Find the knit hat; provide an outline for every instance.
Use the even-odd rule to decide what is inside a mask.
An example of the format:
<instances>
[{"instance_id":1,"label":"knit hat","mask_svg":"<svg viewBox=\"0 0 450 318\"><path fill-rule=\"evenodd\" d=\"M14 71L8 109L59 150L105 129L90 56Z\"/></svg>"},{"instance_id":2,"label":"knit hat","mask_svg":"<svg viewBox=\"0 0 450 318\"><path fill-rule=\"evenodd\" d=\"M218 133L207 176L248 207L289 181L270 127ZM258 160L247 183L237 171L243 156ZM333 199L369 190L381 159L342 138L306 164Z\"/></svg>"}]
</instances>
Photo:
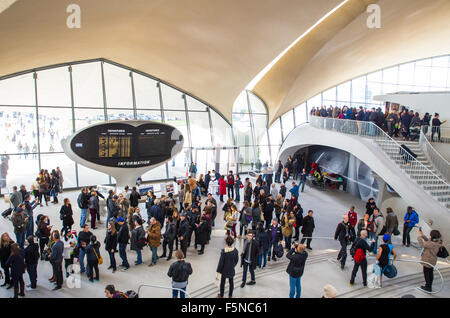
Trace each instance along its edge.
<instances>
[{"instance_id":1,"label":"knit hat","mask_svg":"<svg viewBox=\"0 0 450 318\"><path fill-rule=\"evenodd\" d=\"M391 237L390 236L389 234L384 234L383 239L385 241L389 241Z\"/></svg>"},{"instance_id":2,"label":"knit hat","mask_svg":"<svg viewBox=\"0 0 450 318\"><path fill-rule=\"evenodd\" d=\"M324 287L324 298L336 298L337 294L338 296L338 290L337 292L336 288L329 284Z\"/></svg>"},{"instance_id":3,"label":"knit hat","mask_svg":"<svg viewBox=\"0 0 450 318\"><path fill-rule=\"evenodd\" d=\"M117 220L117 222L123 222L124 220L124 218L120 217L118 217Z\"/></svg>"}]
</instances>

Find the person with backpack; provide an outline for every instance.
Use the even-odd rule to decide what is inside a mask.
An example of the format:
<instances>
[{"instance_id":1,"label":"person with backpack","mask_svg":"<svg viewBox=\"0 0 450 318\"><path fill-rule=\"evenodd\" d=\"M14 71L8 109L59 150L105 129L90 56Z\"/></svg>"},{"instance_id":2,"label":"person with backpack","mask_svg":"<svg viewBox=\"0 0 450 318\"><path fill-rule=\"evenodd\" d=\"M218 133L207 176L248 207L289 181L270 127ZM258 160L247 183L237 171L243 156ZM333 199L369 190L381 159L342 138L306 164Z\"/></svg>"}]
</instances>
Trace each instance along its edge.
<instances>
[{"instance_id":1,"label":"person with backpack","mask_svg":"<svg viewBox=\"0 0 450 318\"><path fill-rule=\"evenodd\" d=\"M305 246L302 244L293 243L289 252L285 255L290 261L288 267L286 271L289 275L290 290L289 297L292 298L300 298L301 294L301 278L303 274L305 265L308 255L308 254L305 250Z\"/></svg>"},{"instance_id":2,"label":"person with backpack","mask_svg":"<svg viewBox=\"0 0 450 318\"><path fill-rule=\"evenodd\" d=\"M282 230L281 226L278 223L278 219L274 218L273 220L272 218L272 223L267 231L269 235L270 242L269 249L268 257L268 261L273 260L273 261L277 261L276 254L279 242L281 241L283 237Z\"/></svg>"},{"instance_id":3,"label":"person with backpack","mask_svg":"<svg viewBox=\"0 0 450 318\"><path fill-rule=\"evenodd\" d=\"M177 299L179 289L184 290L180 292L180 298L185 298L185 293L188 283L188 278L193 272L192 268L190 263L184 261L184 253L180 250L176 250L175 254L177 261L172 264L169 268L167 275L172 278L172 288L178 288L172 290L172 297Z\"/></svg>"},{"instance_id":4,"label":"person with backpack","mask_svg":"<svg viewBox=\"0 0 450 318\"><path fill-rule=\"evenodd\" d=\"M221 250L221 253L218 265L216 271L221 276L220 281L220 291L217 298L223 298L226 280L227 278L229 282L229 293L228 291L229 298L232 298L234 288L234 284L235 268L239 261L239 254L236 248L233 247L234 240L228 235L225 240L226 244L226 248Z\"/></svg>"},{"instance_id":5,"label":"person with backpack","mask_svg":"<svg viewBox=\"0 0 450 318\"><path fill-rule=\"evenodd\" d=\"M366 230L362 230L359 238L355 240L350 250L350 253L354 260L354 266L351 274L350 285L351 287L354 284L356 275L358 271L359 267L361 267L361 270L363 282L363 286L367 286L367 263L366 254L368 250L373 250L374 245L375 241L373 238L371 246L366 242L367 235L368 235Z\"/></svg>"},{"instance_id":6,"label":"person with backpack","mask_svg":"<svg viewBox=\"0 0 450 318\"><path fill-rule=\"evenodd\" d=\"M341 247L340 251L336 259L341 262L341 269L344 269L347 257L347 247L349 243L353 242L356 235L354 229L351 225L349 221L348 215L343 215L343 221L338 224L336 230L334 237L335 240L339 240Z\"/></svg>"},{"instance_id":7,"label":"person with backpack","mask_svg":"<svg viewBox=\"0 0 450 318\"><path fill-rule=\"evenodd\" d=\"M117 219L117 223L119 227L117 236L117 240L119 248L119 255L122 261L122 264L118 266L124 270L125 270L129 269L130 265L129 265L126 252L126 248L130 237L128 225L127 223L123 217L118 217Z\"/></svg>"},{"instance_id":8,"label":"person with backpack","mask_svg":"<svg viewBox=\"0 0 450 318\"><path fill-rule=\"evenodd\" d=\"M89 199L88 193L88 189L84 187L81 191L77 199L78 208L79 207L81 211L80 222L80 227L83 228L87 218L87 210L89 206L89 204L88 197Z\"/></svg>"},{"instance_id":9,"label":"person with backpack","mask_svg":"<svg viewBox=\"0 0 450 318\"><path fill-rule=\"evenodd\" d=\"M255 285L255 270L257 266L258 256L259 252L258 243L257 241L253 239L253 232L250 231L247 235L247 239L244 241L243 248L241 255L241 267L243 267L243 272L242 279L241 288L245 287L247 278L247 272L249 269L251 277L251 281L247 285Z\"/></svg>"},{"instance_id":10,"label":"person with backpack","mask_svg":"<svg viewBox=\"0 0 450 318\"><path fill-rule=\"evenodd\" d=\"M136 187L133 187L130 196L129 200L130 202L130 206L136 208L138 205L141 198L141 197Z\"/></svg>"},{"instance_id":11,"label":"person with backpack","mask_svg":"<svg viewBox=\"0 0 450 318\"><path fill-rule=\"evenodd\" d=\"M425 281L425 285L420 288L428 292L432 292L433 274L434 268L428 264L435 266L436 266L438 254L443 246L441 235L438 230L432 230L430 233L430 239L424 235L421 229L419 229L418 234L418 240L419 246L423 248L423 252L420 260L429 264L423 263L423 270Z\"/></svg>"},{"instance_id":12,"label":"person with backpack","mask_svg":"<svg viewBox=\"0 0 450 318\"><path fill-rule=\"evenodd\" d=\"M142 250L143 248L146 244L145 232L142 226L142 221L140 218L136 218L134 222L135 226L135 227L131 232L130 245L130 249L136 251L137 255L137 260L135 261L135 265L139 265L142 264Z\"/></svg>"},{"instance_id":13,"label":"person with backpack","mask_svg":"<svg viewBox=\"0 0 450 318\"><path fill-rule=\"evenodd\" d=\"M14 212L12 217L12 221L14 228L14 232L16 236L16 241L20 248L23 249L24 245L25 237L25 232L27 228L27 225L29 221L29 216L24 213L24 209L23 208L19 206Z\"/></svg>"},{"instance_id":14,"label":"person with backpack","mask_svg":"<svg viewBox=\"0 0 450 318\"><path fill-rule=\"evenodd\" d=\"M413 208L409 206L406 213L405 214L404 218L403 235L403 246L410 247L410 233L411 231L419 221L419 217L417 213L413 209Z\"/></svg>"},{"instance_id":15,"label":"person with backpack","mask_svg":"<svg viewBox=\"0 0 450 318\"><path fill-rule=\"evenodd\" d=\"M384 273L388 266L392 265L391 261L395 260L397 256L397 253L393 245L389 243L391 239L390 234L384 234L383 239L384 244L381 244L378 249L377 255L376 257L377 263L374 268L375 273L377 277L377 284L376 288L382 288L382 277ZM393 258L390 256L393 255Z\"/></svg>"},{"instance_id":16,"label":"person with backpack","mask_svg":"<svg viewBox=\"0 0 450 318\"><path fill-rule=\"evenodd\" d=\"M97 240L96 236L94 234L91 238L90 243L87 245L86 250L87 260L90 274L89 276L89 280L92 284L94 282L94 278L97 282L98 281L100 280L99 271L99 267L97 267L103 263L103 261L100 254L100 248L101 244ZM95 271L95 279L94 276L94 269Z\"/></svg>"}]
</instances>

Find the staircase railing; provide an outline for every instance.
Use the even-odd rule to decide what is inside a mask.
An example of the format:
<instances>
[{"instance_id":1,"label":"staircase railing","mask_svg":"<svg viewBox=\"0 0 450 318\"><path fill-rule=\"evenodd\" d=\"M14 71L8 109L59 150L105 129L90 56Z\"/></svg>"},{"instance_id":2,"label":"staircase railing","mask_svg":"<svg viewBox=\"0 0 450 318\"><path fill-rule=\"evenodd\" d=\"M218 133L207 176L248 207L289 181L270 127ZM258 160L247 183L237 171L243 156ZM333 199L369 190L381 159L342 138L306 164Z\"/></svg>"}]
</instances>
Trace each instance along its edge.
<instances>
[{"instance_id":1,"label":"staircase railing","mask_svg":"<svg viewBox=\"0 0 450 318\"><path fill-rule=\"evenodd\" d=\"M419 144L421 148L428 158L433 164L434 166L442 175L447 181L450 181L450 163L444 158L442 156L431 144L425 134L421 130L420 135Z\"/></svg>"},{"instance_id":2,"label":"staircase railing","mask_svg":"<svg viewBox=\"0 0 450 318\"><path fill-rule=\"evenodd\" d=\"M450 191L450 185L447 181L440 177L403 149L399 143L394 140L375 124L371 122L365 122L353 120L339 119L324 117L310 116L310 123L313 127L335 131L341 133L361 136L373 139L386 153L389 151L388 155L392 158L401 169L413 180L423 188L423 185L418 182L418 180L411 177L412 175L416 175L420 177L420 180L426 180L427 185L439 185L440 190ZM428 193L431 195L430 191L423 189ZM445 202L440 202L441 204L445 205ZM400 164L396 162L400 160Z\"/></svg>"}]
</instances>

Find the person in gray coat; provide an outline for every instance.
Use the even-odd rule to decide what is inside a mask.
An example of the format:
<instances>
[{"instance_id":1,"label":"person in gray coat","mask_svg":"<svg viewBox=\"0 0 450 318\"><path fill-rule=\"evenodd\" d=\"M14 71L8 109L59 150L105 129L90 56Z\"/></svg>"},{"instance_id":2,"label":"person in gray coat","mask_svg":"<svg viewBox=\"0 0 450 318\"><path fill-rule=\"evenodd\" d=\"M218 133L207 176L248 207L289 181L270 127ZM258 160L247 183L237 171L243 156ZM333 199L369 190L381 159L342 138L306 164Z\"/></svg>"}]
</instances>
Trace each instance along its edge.
<instances>
[{"instance_id":1,"label":"person in gray coat","mask_svg":"<svg viewBox=\"0 0 450 318\"><path fill-rule=\"evenodd\" d=\"M17 190L17 186L14 186L13 188L13 192L10 196L10 201L12 205L14 210L23 202L21 193Z\"/></svg>"}]
</instances>

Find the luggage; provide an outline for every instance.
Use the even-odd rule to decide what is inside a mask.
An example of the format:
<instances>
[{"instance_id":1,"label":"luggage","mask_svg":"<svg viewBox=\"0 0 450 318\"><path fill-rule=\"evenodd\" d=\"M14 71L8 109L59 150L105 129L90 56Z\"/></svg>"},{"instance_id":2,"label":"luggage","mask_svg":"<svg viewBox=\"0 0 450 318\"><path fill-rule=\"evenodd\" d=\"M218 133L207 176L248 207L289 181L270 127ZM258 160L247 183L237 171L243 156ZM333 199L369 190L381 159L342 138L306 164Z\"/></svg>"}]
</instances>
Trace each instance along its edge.
<instances>
[{"instance_id":1,"label":"luggage","mask_svg":"<svg viewBox=\"0 0 450 318\"><path fill-rule=\"evenodd\" d=\"M130 290L124 293L120 293L123 297L124 298L139 298L138 294L134 291L132 290Z\"/></svg>"},{"instance_id":2,"label":"luggage","mask_svg":"<svg viewBox=\"0 0 450 318\"><path fill-rule=\"evenodd\" d=\"M397 270L395 266L389 264L384 268L383 273L387 278L395 278L397 275Z\"/></svg>"},{"instance_id":3,"label":"luggage","mask_svg":"<svg viewBox=\"0 0 450 318\"><path fill-rule=\"evenodd\" d=\"M276 257L281 258L284 254L284 250L282 244L278 244L278 245L275 252L276 256Z\"/></svg>"},{"instance_id":4,"label":"luggage","mask_svg":"<svg viewBox=\"0 0 450 318\"><path fill-rule=\"evenodd\" d=\"M6 210L2 212L2 216L5 218L6 218L10 215L12 214L13 210L12 208L10 208L6 209Z\"/></svg>"}]
</instances>

